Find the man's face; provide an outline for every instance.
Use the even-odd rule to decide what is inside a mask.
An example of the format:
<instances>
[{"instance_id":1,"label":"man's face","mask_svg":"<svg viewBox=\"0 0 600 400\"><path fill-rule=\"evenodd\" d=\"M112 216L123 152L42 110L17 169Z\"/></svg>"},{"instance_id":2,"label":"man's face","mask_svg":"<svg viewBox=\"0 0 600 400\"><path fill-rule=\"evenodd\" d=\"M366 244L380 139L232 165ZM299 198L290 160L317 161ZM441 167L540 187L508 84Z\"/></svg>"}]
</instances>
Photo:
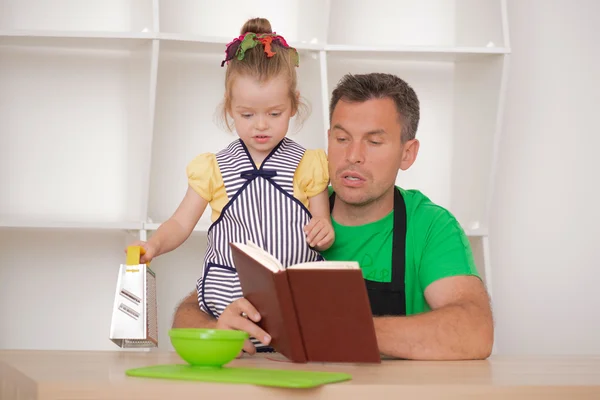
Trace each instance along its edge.
<instances>
[{"instance_id":1,"label":"man's face","mask_svg":"<svg viewBox=\"0 0 600 400\"><path fill-rule=\"evenodd\" d=\"M331 183L336 194L344 203L357 206L365 205L377 200L393 189L399 168L406 169L413 163L419 143L415 140L402 144L401 139L401 125L394 101L388 97L384 99L372 99L361 103L357 102L351 103L340 100L337 104L332 115L331 127L328 133L328 155Z\"/></svg>"}]
</instances>

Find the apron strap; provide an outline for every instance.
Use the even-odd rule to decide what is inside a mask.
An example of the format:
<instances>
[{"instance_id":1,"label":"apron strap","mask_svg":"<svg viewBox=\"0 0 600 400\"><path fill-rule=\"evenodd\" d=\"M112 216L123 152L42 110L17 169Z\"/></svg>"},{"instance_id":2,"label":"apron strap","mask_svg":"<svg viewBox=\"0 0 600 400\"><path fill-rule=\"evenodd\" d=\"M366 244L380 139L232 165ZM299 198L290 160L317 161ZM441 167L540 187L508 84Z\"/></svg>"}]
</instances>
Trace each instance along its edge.
<instances>
[{"instance_id":1,"label":"apron strap","mask_svg":"<svg viewBox=\"0 0 600 400\"><path fill-rule=\"evenodd\" d=\"M399 189L395 188L394 193L394 224L392 250L392 276L391 280L392 286L392 290L396 291L400 291L405 294L405 277L406 255L406 241L407 223L406 206Z\"/></svg>"},{"instance_id":2,"label":"apron strap","mask_svg":"<svg viewBox=\"0 0 600 400\"><path fill-rule=\"evenodd\" d=\"M399 189L395 187L394 194L394 226L392 244L392 267L391 282L387 284L394 292L401 292L403 301L401 308L405 310L406 306L405 291L406 253L406 242L407 224L406 205ZM332 213L335 200L335 193L332 193L329 198L330 209Z\"/></svg>"},{"instance_id":3,"label":"apron strap","mask_svg":"<svg viewBox=\"0 0 600 400\"><path fill-rule=\"evenodd\" d=\"M333 192L329 197L330 214L333 210L333 208L335 200L335 192Z\"/></svg>"}]
</instances>

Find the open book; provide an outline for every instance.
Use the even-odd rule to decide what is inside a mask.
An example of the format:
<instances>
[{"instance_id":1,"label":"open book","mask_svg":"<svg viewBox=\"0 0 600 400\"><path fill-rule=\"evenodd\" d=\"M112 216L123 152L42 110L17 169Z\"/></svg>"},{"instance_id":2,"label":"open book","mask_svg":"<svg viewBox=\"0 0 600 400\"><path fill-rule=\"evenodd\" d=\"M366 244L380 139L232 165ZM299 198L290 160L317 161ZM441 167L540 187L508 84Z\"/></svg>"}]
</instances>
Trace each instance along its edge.
<instances>
[{"instance_id":1,"label":"open book","mask_svg":"<svg viewBox=\"0 0 600 400\"><path fill-rule=\"evenodd\" d=\"M358 263L350 261L325 261L296 264L285 269L275 257L253 243L230 243L235 264L244 297L257 308L262 317L258 325L271 335L273 348L293 362L332 362L379 363L380 359L369 301L362 273Z\"/></svg>"}]
</instances>

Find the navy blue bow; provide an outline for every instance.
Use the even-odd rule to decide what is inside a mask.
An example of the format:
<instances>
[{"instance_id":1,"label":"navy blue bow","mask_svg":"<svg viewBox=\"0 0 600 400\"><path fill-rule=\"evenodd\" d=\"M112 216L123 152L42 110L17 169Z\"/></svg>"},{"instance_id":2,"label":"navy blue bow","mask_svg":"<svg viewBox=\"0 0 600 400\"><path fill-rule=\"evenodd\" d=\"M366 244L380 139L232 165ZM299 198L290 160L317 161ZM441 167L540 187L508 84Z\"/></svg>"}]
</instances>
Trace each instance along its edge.
<instances>
[{"instance_id":1,"label":"navy blue bow","mask_svg":"<svg viewBox=\"0 0 600 400\"><path fill-rule=\"evenodd\" d=\"M240 176L244 179L250 180L256 178L256 177L271 178L277 175L277 171L276 170L254 169L253 170L249 170L241 172Z\"/></svg>"}]
</instances>

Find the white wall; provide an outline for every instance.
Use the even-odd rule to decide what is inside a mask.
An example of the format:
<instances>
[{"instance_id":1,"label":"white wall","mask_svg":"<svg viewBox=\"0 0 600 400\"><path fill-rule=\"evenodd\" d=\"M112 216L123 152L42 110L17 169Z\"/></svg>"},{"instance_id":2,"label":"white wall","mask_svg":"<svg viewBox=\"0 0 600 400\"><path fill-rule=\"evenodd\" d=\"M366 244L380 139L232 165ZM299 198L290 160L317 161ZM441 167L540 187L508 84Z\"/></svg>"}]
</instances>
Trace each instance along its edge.
<instances>
[{"instance_id":1,"label":"white wall","mask_svg":"<svg viewBox=\"0 0 600 400\"><path fill-rule=\"evenodd\" d=\"M597 203L600 198L600 131L598 124L600 91L600 2L596 0L508 0L512 52L509 83L491 229L493 281L498 349L501 354L600 353L600 299L598 295L600 282L600 208Z\"/></svg>"}]
</instances>

